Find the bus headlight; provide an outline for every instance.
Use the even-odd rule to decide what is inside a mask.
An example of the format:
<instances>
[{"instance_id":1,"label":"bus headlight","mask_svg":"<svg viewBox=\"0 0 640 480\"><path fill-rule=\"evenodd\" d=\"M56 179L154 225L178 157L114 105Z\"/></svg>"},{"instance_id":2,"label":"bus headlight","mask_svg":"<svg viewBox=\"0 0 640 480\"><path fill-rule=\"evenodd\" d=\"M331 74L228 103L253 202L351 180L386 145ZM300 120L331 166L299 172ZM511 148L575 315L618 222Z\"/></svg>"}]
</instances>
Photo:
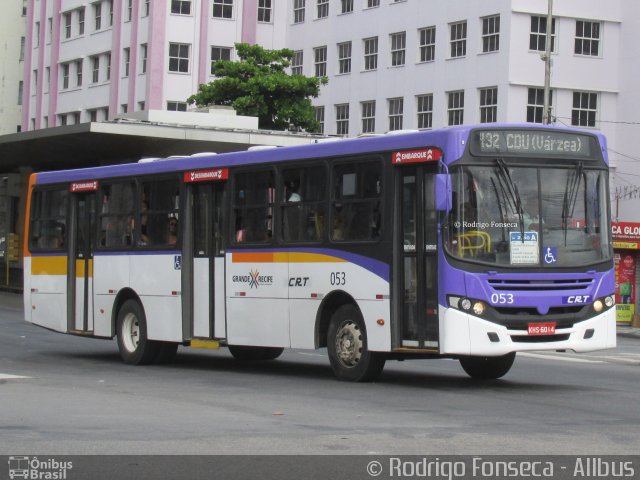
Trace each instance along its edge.
<instances>
[{"instance_id":1,"label":"bus headlight","mask_svg":"<svg viewBox=\"0 0 640 480\"><path fill-rule=\"evenodd\" d=\"M468 311L470 310L472 305L471 300L467 298L463 298L459 303L460 308L466 311Z\"/></svg>"},{"instance_id":2,"label":"bus headlight","mask_svg":"<svg viewBox=\"0 0 640 480\"><path fill-rule=\"evenodd\" d=\"M481 316L486 313L487 307L486 303L482 301L468 298L464 297L454 296L453 295L448 297L449 305L451 307L474 315Z\"/></svg>"},{"instance_id":3,"label":"bus headlight","mask_svg":"<svg viewBox=\"0 0 640 480\"><path fill-rule=\"evenodd\" d=\"M611 295L606 297L605 296L604 302L607 308L611 308L614 305L615 301L614 297Z\"/></svg>"},{"instance_id":4,"label":"bus headlight","mask_svg":"<svg viewBox=\"0 0 640 480\"><path fill-rule=\"evenodd\" d=\"M597 300L593 303L593 307L596 313L600 313L603 310L604 306L602 301L601 300Z\"/></svg>"},{"instance_id":5,"label":"bus headlight","mask_svg":"<svg viewBox=\"0 0 640 480\"><path fill-rule=\"evenodd\" d=\"M480 301L476 301L473 305L473 310L474 314L480 316L484 313L486 308L484 303Z\"/></svg>"}]
</instances>

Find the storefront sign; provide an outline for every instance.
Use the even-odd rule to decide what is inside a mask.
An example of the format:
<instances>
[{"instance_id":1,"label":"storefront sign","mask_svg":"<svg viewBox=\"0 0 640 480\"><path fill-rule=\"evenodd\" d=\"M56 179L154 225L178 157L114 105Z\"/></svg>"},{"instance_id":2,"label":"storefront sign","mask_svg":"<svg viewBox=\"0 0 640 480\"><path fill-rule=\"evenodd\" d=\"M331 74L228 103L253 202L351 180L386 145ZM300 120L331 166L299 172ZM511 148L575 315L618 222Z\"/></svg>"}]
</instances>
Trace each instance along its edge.
<instances>
[{"instance_id":1,"label":"storefront sign","mask_svg":"<svg viewBox=\"0 0 640 480\"><path fill-rule=\"evenodd\" d=\"M612 222L612 228L613 244L614 248L629 249L639 249L640 245L640 223L630 222Z\"/></svg>"}]
</instances>

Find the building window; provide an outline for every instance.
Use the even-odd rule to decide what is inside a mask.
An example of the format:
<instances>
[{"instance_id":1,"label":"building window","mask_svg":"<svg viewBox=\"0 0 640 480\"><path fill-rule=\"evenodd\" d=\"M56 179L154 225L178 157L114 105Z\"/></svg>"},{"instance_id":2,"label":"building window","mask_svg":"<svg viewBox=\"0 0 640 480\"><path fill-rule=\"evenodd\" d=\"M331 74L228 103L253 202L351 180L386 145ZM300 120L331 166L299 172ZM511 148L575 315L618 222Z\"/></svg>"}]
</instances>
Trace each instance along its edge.
<instances>
[{"instance_id":1,"label":"building window","mask_svg":"<svg viewBox=\"0 0 640 480\"><path fill-rule=\"evenodd\" d=\"M146 73L147 69L148 44L147 46L146 42L145 44L141 44L141 72L142 74Z\"/></svg>"},{"instance_id":2,"label":"building window","mask_svg":"<svg viewBox=\"0 0 640 480\"><path fill-rule=\"evenodd\" d=\"M371 101L361 102L362 129L362 133L375 133L375 124L376 104L375 100Z\"/></svg>"},{"instance_id":3,"label":"building window","mask_svg":"<svg viewBox=\"0 0 640 480\"><path fill-rule=\"evenodd\" d=\"M85 8L82 8L78 10L78 31L80 36L84 35L85 27Z\"/></svg>"},{"instance_id":4,"label":"building window","mask_svg":"<svg viewBox=\"0 0 640 480\"><path fill-rule=\"evenodd\" d=\"M78 59L75 63L76 73L76 85L77 87L81 87L83 82L83 61Z\"/></svg>"},{"instance_id":5,"label":"building window","mask_svg":"<svg viewBox=\"0 0 640 480\"><path fill-rule=\"evenodd\" d=\"M130 48L128 47L123 49L124 70L124 77L128 77L130 72Z\"/></svg>"},{"instance_id":6,"label":"building window","mask_svg":"<svg viewBox=\"0 0 640 480\"><path fill-rule=\"evenodd\" d=\"M303 50L298 50L294 52L291 63L291 75L303 75Z\"/></svg>"},{"instance_id":7,"label":"building window","mask_svg":"<svg viewBox=\"0 0 640 480\"><path fill-rule=\"evenodd\" d=\"M233 19L233 0L213 0L213 17L216 18Z\"/></svg>"},{"instance_id":8,"label":"building window","mask_svg":"<svg viewBox=\"0 0 640 480\"><path fill-rule=\"evenodd\" d=\"M171 0L171 14L187 15L191 15L191 0Z\"/></svg>"},{"instance_id":9,"label":"building window","mask_svg":"<svg viewBox=\"0 0 640 480\"><path fill-rule=\"evenodd\" d=\"M109 81L110 80L111 68L111 53L108 53L105 55L106 59L107 67L106 76L106 80Z\"/></svg>"},{"instance_id":10,"label":"building window","mask_svg":"<svg viewBox=\"0 0 640 480\"><path fill-rule=\"evenodd\" d=\"M108 2L109 10L109 21L108 25L111 26L113 25L113 0L109 0Z\"/></svg>"},{"instance_id":11,"label":"building window","mask_svg":"<svg viewBox=\"0 0 640 480\"><path fill-rule=\"evenodd\" d=\"M272 20L272 0L259 0L258 5L258 22L265 23L270 23Z\"/></svg>"},{"instance_id":12,"label":"building window","mask_svg":"<svg viewBox=\"0 0 640 480\"><path fill-rule=\"evenodd\" d=\"M294 23L303 23L305 20L305 12L306 0L294 0L293 14L294 12Z\"/></svg>"},{"instance_id":13,"label":"building window","mask_svg":"<svg viewBox=\"0 0 640 480\"><path fill-rule=\"evenodd\" d=\"M97 3L93 5L94 19L94 30L100 30L102 26L102 5L101 3Z\"/></svg>"},{"instance_id":14,"label":"building window","mask_svg":"<svg viewBox=\"0 0 640 480\"><path fill-rule=\"evenodd\" d=\"M480 123L493 123L497 122L497 87L486 88L480 89Z\"/></svg>"},{"instance_id":15,"label":"building window","mask_svg":"<svg viewBox=\"0 0 640 480\"><path fill-rule=\"evenodd\" d=\"M17 105L20 106L23 104L23 100L22 100L24 88L24 84L23 80L21 80L19 81L18 90L18 98Z\"/></svg>"},{"instance_id":16,"label":"building window","mask_svg":"<svg viewBox=\"0 0 640 480\"><path fill-rule=\"evenodd\" d=\"M388 99L388 108L389 116L388 114L389 124L389 131L401 130L403 127L403 109L404 99L401 97L397 98L392 98Z\"/></svg>"},{"instance_id":17,"label":"building window","mask_svg":"<svg viewBox=\"0 0 640 480\"><path fill-rule=\"evenodd\" d=\"M575 54L579 55L594 56L599 56L600 27L600 22L579 21L579 19L576 23Z\"/></svg>"},{"instance_id":18,"label":"building window","mask_svg":"<svg viewBox=\"0 0 640 480\"><path fill-rule=\"evenodd\" d=\"M99 112L95 109L88 111L89 117L89 121L92 122L97 122L98 113Z\"/></svg>"},{"instance_id":19,"label":"building window","mask_svg":"<svg viewBox=\"0 0 640 480\"><path fill-rule=\"evenodd\" d=\"M138 111L144 111L146 107L146 105L145 101L141 101L139 102L138 103Z\"/></svg>"},{"instance_id":20,"label":"building window","mask_svg":"<svg viewBox=\"0 0 640 480\"><path fill-rule=\"evenodd\" d=\"M448 103L448 107L447 111L448 115L448 126L458 125L462 125L464 120L464 91L455 91L447 93Z\"/></svg>"},{"instance_id":21,"label":"building window","mask_svg":"<svg viewBox=\"0 0 640 480\"><path fill-rule=\"evenodd\" d=\"M546 52L547 18L544 16L537 16L531 15L531 21L530 44L529 49L533 51ZM551 41L551 52L555 52L556 26L556 19L552 18Z\"/></svg>"},{"instance_id":22,"label":"building window","mask_svg":"<svg viewBox=\"0 0 640 480\"><path fill-rule=\"evenodd\" d=\"M68 12L64 14L64 35L65 39L67 39L71 38L72 17L72 13Z\"/></svg>"},{"instance_id":23,"label":"building window","mask_svg":"<svg viewBox=\"0 0 640 480\"><path fill-rule=\"evenodd\" d=\"M341 104L335 105L336 117L336 135L348 135L349 131L349 104Z\"/></svg>"},{"instance_id":24,"label":"building window","mask_svg":"<svg viewBox=\"0 0 640 480\"><path fill-rule=\"evenodd\" d=\"M353 0L341 0L341 13L344 14L353 12L354 7L354 3Z\"/></svg>"},{"instance_id":25,"label":"building window","mask_svg":"<svg viewBox=\"0 0 640 480\"><path fill-rule=\"evenodd\" d=\"M320 47L314 48L314 53L315 77L321 77L326 76L327 72L327 64L326 66L327 58L327 46Z\"/></svg>"},{"instance_id":26,"label":"building window","mask_svg":"<svg viewBox=\"0 0 640 480\"><path fill-rule=\"evenodd\" d=\"M317 0L317 18L319 19L328 17L329 13L329 0Z\"/></svg>"},{"instance_id":27,"label":"building window","mask_svg":"<svg viewBox=\"0 0 640 480\"><path fill-rule=\"evenodd\" d=\"M53 30L53 18L49 17L47 20L47 26L46 30L47 44L49 44L52 42Z\"/></svg>"},{"instance_id":28,"label":"building window","mask_svg":"<svg viewBox=\"0 0 640 480\"><path fill-rule=\"evenodd\" d=\"M170 43L169 46L169 72L189 73L190 44Z\"/></svg>"},{"instance_id":29,"label":"building window","mask_svg":"<svg viewBox=\"0 0 640 480\"><path fill-rule=\"evenodd\" d=\"M19 60L20 62L24 61L25 55L26 38L23 36L22 35L21 40L19 56Z\"/></svg>"},{"instance_id":30,"label":"building window","mask_svg":"<svg viewBox=\"0 0 640 480\"><path fill-rule=\"evenodd\" d=\"M319 126L318 134L319 133L324 135L325 108L324 106L323 106L319 106L314 108L314 117L317 122L318 122Z\"/></svg>"},{"instance_id":31,"label":"building window","mask_svg":"<svg viewBox=\"0 0 640 480\"><path fill-rule=\"evenodd\" d=\"M40 37L40 22L35 22L35 28L34 26L35 34L33 39L34 47L35 48L39 47Z\"/></svg>"},{"instance_id":32,"label":"building window","mask_svg":"<svg viewBox=\"0 0 640 480\"><path fill-rule=\"evenodd\" d=\"M405 63L406 35L406 32L398 32L390 35L391 45L391 66L403 66Z\"/></svg>"},{"instance_id":33,"label":"building window","mask_svg":"<svg viewBox=\"0 0 640 480\"><path fill-rule=\"evenodd\" d=\"M125 21L129 22L132 21L133 9L133 0L128 0L127 3L127 17L126 15L127 20Z\"/></svg>"},{"instance_id":34,"label":"building window","mask_svg":"<svg viewBox=\"0 0 640 480\"><path fill-rule=\"evenodd\" d=\"M69 73L70 67L68 63L65 63L61 65L62 75L62 86L63 90L65 90L69 88Z\"/></svg>"},{"instance_id":35,"label":"building window","mask_svg":"<svg viewBox=\"0 0 640 480\"><path fill-rule=\"evenodd\" d=\"M495 15L493 16L482 18L482 49L483 53L494 52L499 50L500 24L500 15Z\"/></svg>"},{"instance_id":36,"label":"building window","mask_svg":"<svg viewBox=\"0 0 640 480\"><path fill-rule=\"evenodd\" d=\"M543 123L544 105L544 89L540 88L528 88L528 95L526 119L527 123ZM553 106L553 91L550 91L550 106Z\"/></svg>"},{"instance_id":37,"label":"building window","mask_svg":"<svg viewBox=\"0 0 640 480\"><path fill-rule=\"evenodd\" d=\"M420 62L425 62L434 61L435 57L435 44L436 26L419 29L419 40L420 42L419 46Z\"/></svg>"},{"instance_id":38,"label":"building window","mask_svg":"<svg viewBox=\"0 0 640 480\"><path fill-rule=\"evenodd\" d=\"M417 96L417 125L419 129L428 129L432 128L433 104L433 95L431 94Z\"/></svg>"},{"instance_id":39,"label":"building window","mask_svg":"<svg viewBox=\"0 0 640 480\"><path fill-rule=\"evenodd\" d=\"M142 16L144 17L148 17L150 14L150 1L152 0L145 0L145 2L143 8L143 12Z\"/></svg>"},{"instance_id":40,"label":"building window","mask_svg":"<svg viewBox=\"0 0 640 480\"><path fill-rule=\"evenodd\" d=\"M127 114L128 112L128 104L121 104L121 114Z\"/></svg>"},{"instance_id":41,"label":"building window","mask_svg":"<svg viewBox=\"0 0 640 480\"><path fill-rule=\"evenodd\" d=\"M222 60L231 60L231 53L232 49L230 47L226 47L212 46L211 49L211 75L214 75L214 67L217 61Z\"/></svg>"},{"instance_id":42,"label":"building window","mask_svg":"<svg viewBox=\"0 0 640 480\"><path fill-rule=\"evenodd\" d=\"M364 71L377 70L378 50L378 37L372 37L363 40L364 44Z\"/></svg>"},{"instance_id":43,"label":"building window","mask_svg":"<svg viewBox=\"0 0 640 480\"><path fill-rule=\"evenodd\" d=\"M167 104L167 110L170 111L175 111L186 112L187 110L187 103L183 102L172 101L168 101Z\"/></svg>"},{"instance_id":44,"label":"building window","mask_svg":"<svg viewBox=\"0 0 640 480\"><path fill-rule=\"evenodd\" d=\"M351 72L351 60L352 42L338 43L338 50L339 72L341 74L347 74Z\"/></svg>"},{"instance_id":45,"label":"building window","mask_svg":"<svg viewBox=\"0 0 640 480\"><path fill-rule=\"evenodd\" d=\"M380 3L380 0L367 0L367 8L370 8L379 7Z\"/></svg>"},{"instance_id":46,"label":"building window","mask_svg":"<svg viewBox=\"0 0 640 480\"><path fill-rule=\"evenodd\" d=\"M455 58L462 57L466 56L467 23L467 22L466 21L450 24L450 54L451 58Z\"/></svg>"},{"instance_id":47,"label":"building window","mask_svg":"<svg viewBox=\"0 0 640 480\"><path fill-rule=\"evenodd\" d=\"M92 73L92 83L98 83L99 81L100 60L99 56L92 56L90 58Z\"/></svg>"},{"instance_id":48,"label":"building window","mask_svg":"<svg viewBox=\"0 0 640 480\"><path fill-rule=\"evenodd\" d=\"M597 101L597 94L590 92L573 92L573 98L572 119L571 123L573 126L590 127L596 127Z\"/></svg>"}]
</instances>

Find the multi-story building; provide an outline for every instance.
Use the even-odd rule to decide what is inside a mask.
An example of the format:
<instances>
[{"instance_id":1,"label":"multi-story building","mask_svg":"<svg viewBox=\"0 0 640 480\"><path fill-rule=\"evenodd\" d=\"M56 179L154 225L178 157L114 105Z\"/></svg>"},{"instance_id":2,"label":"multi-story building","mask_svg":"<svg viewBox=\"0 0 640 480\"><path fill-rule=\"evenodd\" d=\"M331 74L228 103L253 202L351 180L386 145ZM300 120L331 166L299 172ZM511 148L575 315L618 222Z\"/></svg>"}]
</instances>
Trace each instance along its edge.
<instances>
[{"instance_id":1,"label":"multi-story building","mask_svg":"<svg viewBox=\"0 0 640 480\"><path fill-rule=\"evenodd\" d=\"M12 0L3 5L3 11L0 19L0 136L21 131L21 115L23 95L23 75L25 50L26 10L26 0Z\"/></svg>"},{"instance_id":2,"label":"multi-story building","mask_svg":"<svg viewBox=\"0 0 640 480\"><path fill-rule=\"evenodd\" d=\"M294 52L292 71L309 76L326 75L330 80L314 103L325 134L354 136L403 129L418 129L484 122L541 122L543 112L544 54L547 29L547 1L535 0L289 0L99 0L28 0L22 130L116 118L120 114L148 109L187 110L186 99L197 90L198 84L212 81L211 63L220 58L234 58L234 42L260 43L267 48L291 48ZM640 96L635 87L640 69L632 59L633 49L640 39L640 5L622 0L556 0L553 4L551 102L555 123L602 130L608 136L615 180L612 188L627 186L629 191L638 173L634 142ZM624 218L629 203L621 196L615 212Z\"/></svg>"}]
</instances>

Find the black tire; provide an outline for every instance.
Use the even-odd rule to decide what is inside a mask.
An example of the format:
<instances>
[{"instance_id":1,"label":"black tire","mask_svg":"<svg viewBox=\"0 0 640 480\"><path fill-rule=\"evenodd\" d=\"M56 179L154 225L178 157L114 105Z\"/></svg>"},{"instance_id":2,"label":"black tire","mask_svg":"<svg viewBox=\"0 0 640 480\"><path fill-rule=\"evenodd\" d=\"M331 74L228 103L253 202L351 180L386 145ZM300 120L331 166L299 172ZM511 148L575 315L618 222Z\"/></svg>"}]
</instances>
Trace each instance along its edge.
<instances>
[{"instance_id":1,"label":"black tire","mask_svg":"<svg viewBox=\"0 0 640 480\"><path fill-rule=\"evenodd\" d=\"M235 359L242 361L265 361L277 359L283 352L285 348L273 347L261 347L245 346L229 345L228 347L230 352Z\"/></svg>"},{"instance_id":2,"label":"black tire","mask_svg":"<svg viewBox=\"0 0 640 480\"><path fill-rule=\"evenodd\" d=\"M125 301L118 312L117 321L117 339L120 356L125 363L135 365L141 365L153 363L159 354L160 348L160 342L149 340L147 336L146 316L142 307L138 301L130 299Z\"/></svg>"},{"instance_id":3,"label":"black tire","mask_svg":"<svg viewBox=\"0 0 640 480\"><path fill-rule=\"evenodd\" d=\"M509 372L514 362L516 355L515 351L502 356L494 357L468 356L459 358L460 363L465 372L471 377L478 380L491 380L500 378Z\"/></svg>"},{"instance_id":4,"label":"black tire","mask_svg":"<svg viewBox=\"0 0 640 480\"><path fill-rule=\"evenodd\" d=\"M386 359L385 354L368 351L366 330L360 311L353 305L344 305L336 310L331 319L328 330L327 345L328 354L332 369L337 378L344 381L365 382L375 380L383 370Z\"/></svg>"}]
</instances>

